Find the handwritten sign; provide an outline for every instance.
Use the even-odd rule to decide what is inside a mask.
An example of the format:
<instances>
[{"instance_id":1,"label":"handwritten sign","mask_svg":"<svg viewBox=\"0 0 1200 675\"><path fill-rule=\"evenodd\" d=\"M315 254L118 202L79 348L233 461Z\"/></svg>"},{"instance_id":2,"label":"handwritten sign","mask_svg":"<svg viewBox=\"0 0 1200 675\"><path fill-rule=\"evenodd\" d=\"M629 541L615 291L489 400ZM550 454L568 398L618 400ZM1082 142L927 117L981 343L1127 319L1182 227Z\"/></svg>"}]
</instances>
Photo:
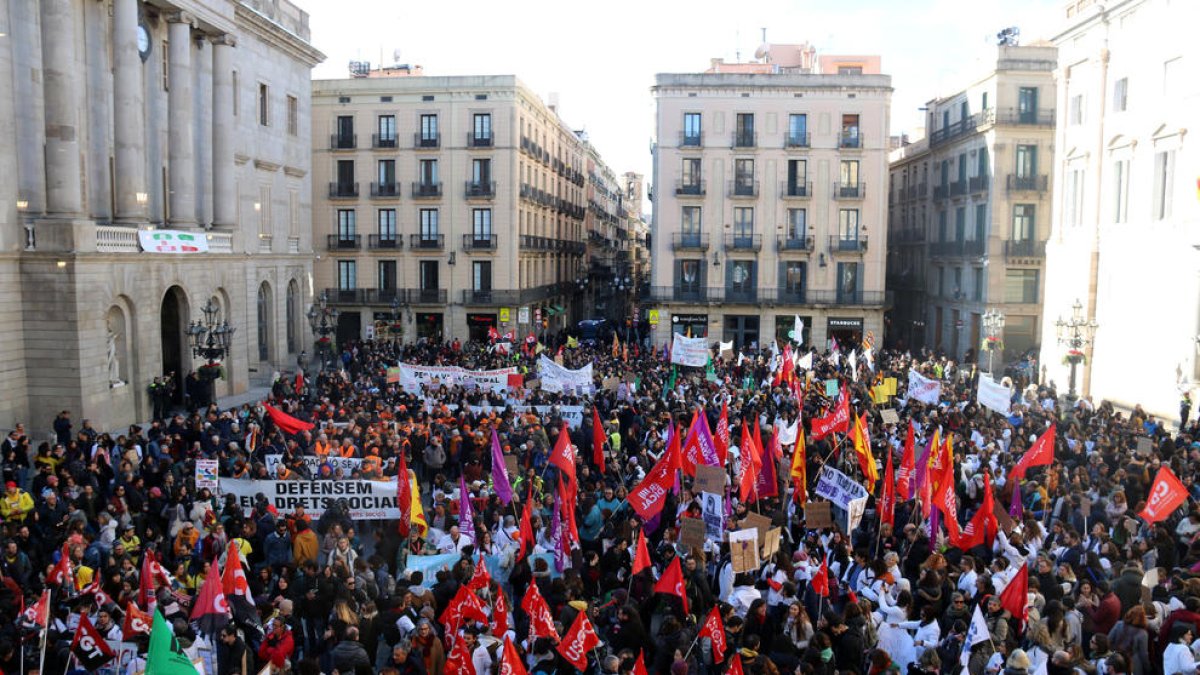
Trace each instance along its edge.
<instances>
[{"instance_id":1,"label":"handwritten sign","mask_svg":"<svg viewBox=\"0 0 1200 675\"><path fill-rule=\"evenodd\" d=\"M696 491L717 494L723 494L724 492L726 473L719 467L697 464L696 469L695 485Z\"/></svg>"},{"instance_id":2,"label":"handwritten sign","mask_svg":"<svg viewBox=\"0 0 1200 675\"><path fill-rule=\"evenodd\" d=\"M729 533L729 540L732 566L735 573L751 572L757 570L759 565L758 548L758 530L754 528L748 528Z\"/></svg>"},{"instance_id":3,"label":"handwritten sign","mask_svg":"<svg viewBox=\"0 0 1200 675\"><path fill-rule=\"evenodd\" d=\"M1141 456L1149 456L1153 454L1154 448L1153 442L1149 437L1139 436L1136 440L1137 444L1136 449L1137 454Z\"/></svg>"},{"instance_id":4,"label":"handwritten sign","mask_svg":"<svg viewBox=\"0 0 1200 675\"><path fill-rule=\"evenodd\" d=\"M680 524L680 541L687 549L702 549L704 545L706 537L706 526L703 520L695 518L682 518Z\"/></svg>"},{"instance_id":5,"label":"handwritten sign","mask_svg":"<svg viewBox=\"0 0 1200 675\"><path fill-rule=\"evenodd\" d=\"M809 502L804 505L805 527L812 529L819 529L830 528L834 526L831 504L827 502Z\"/></svg>"},{"instance_id":6,"label":"handwritten sign","mask_svg":"<svg viewBox=\"0 0 1200 675\"><path fill-rule=\"evenodd\" d=\"M741 521L740 525L743 529L751 527L755 528L758 534L758 542L766 541L765 540L767 530L770 529L772 522L770 518L756 513L751 512Z\"/></svg>"},{"instance_id":7,"label":"handwritten sign","mask_svg":"<svg viewBox=\"0 0 1200 675\"><path fill-rule=\"evenodd\" d=\"M885 409L880 411L881 416L884 424L890 424L894 425L900 423L899 415L895 409Z\"/></svg>"},{"instance_id":8,"label":"handwritten sign","mask_svg":"<svg viewBox=\"0 0 1200 675\"><path fill-rule=\"evenodd\" d=\"M780 547L782 528L776 527L768 530L764 541L762 545L762 555L764 560L768 560L777 553Z\"/></svg>"}]
</instances>

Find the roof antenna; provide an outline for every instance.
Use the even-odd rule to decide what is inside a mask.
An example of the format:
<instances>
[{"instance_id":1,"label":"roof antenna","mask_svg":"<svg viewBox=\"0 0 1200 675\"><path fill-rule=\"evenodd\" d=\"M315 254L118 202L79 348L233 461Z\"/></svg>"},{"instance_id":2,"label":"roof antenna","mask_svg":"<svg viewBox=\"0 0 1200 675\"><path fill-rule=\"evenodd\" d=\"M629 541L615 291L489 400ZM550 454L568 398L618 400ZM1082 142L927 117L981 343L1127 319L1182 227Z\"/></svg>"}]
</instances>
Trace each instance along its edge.
<instances>
[{"instance_id":1,"label":"roof antenna","mask_svg":"<svg viewBox=\"0 0 1200 675\"><path fill-rule=\"evenodd\" d=\"M765 44L767 43L766 33L767 29L766 27L762 27L761 29L762 33L762 43Z\"/></svg>"},{"instance_id":2,"label":"roof antenna","mask_svg":"<svg viewBox=\"0 0 1200 675\"><path fill-rule=\"evenodd\" d=\"M735 30L735 59L736 63L740 63L740 30Z\"/></svg>"}]
</instances>

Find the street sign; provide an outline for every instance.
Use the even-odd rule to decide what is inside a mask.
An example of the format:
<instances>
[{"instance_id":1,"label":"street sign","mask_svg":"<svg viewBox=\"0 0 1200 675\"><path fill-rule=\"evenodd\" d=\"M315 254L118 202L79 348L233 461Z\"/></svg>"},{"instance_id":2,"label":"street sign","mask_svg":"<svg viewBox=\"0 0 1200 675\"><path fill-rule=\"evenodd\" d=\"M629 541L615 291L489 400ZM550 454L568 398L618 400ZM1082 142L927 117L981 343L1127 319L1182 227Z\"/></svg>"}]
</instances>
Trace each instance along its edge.
<instances>
[{"instance_id":1,"label":"street sign","mask_svg":"<svg viewBox=\"0 0 1200 675\"><path fill-rule=\"evenodd\" d=\"M526 306L524 307L520 307L518 311L518 324L530 324L530 308Z\"/></svg>"},{"instance_id":2,"label":"street sign","mask_svg":"<svg viewBox=\"0 0 1200 675\"><path fill-rule=\"evenodd\" d=\"M506 307L499 308L499 319L500 323L507 324L510 320L510 309Z\"/></svg>"},{"instance_id":3,"label":"street sign","mask_svg":"<svg viewBox=\"0 0 1200 675\"><path fill-rule=\"evenodd\" d=\"M542 312L541 308L535 308L534 313L534 323L541 324Z\"/></svg>"},{"instance_id":4,"label":"street sign","mask_svg":"<svg viewBox=\"0 0 1200 675\"><path fill-rule=\"evenodd\" d=\"M657 326L659 322L659 310L655 309L649 309L648 312L648 323L652 326Z\"/></svg>"}]
</instances>

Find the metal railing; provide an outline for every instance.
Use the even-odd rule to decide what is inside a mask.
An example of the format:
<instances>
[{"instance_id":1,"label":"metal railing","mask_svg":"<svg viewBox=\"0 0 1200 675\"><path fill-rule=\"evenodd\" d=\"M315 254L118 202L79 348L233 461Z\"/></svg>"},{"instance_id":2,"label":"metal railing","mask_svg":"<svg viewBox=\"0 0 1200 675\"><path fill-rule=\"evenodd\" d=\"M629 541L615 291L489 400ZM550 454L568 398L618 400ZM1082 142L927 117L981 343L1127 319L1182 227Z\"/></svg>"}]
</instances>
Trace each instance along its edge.
<instances>
[{"instance_id":1,"label":"metal railing","mask_svg":"<svg viewBox=\"0 0 1200 675\"><path fill-rule=\"evenodd\" d=\"M1004 252L1006 258L1044 258L1046 254L1046 242L1032 239L1026 239L1024 240L1012 240L1004 242Z\"/></svg>"},{"instance_id":2,"label":"metal railing","mask_svg":"<svg viewBox=\"0 0 1200 675\"><path fill-rule=\"evenodd\" d=\"M357 134L332 134L329 147L333 150L351 150L357 147Z\"/></svg>"},{"instance_id":3,"label":"metal railing","mask_svg":"<svg viewBox=\"0 0 1200 675\"><path fill-rule=\"evenodd\" d=\"M323 296L331 303L344 305L351 304L365 304L367 296L366 289L359 289L325 288Z\"/></svg>"},{"instance_id":4,"label":"metal railing","mask_svg":"<svg viewBox=\"0 0 1200 675\"><path fill-rule=\"evenodd\" d=\"M407 302L407 298L404 289L391 287L387 288L379 288L367 289L366 298L366 304L390 305L394 301L403 304Z\"/></svg>"},{"instance_id":5,"label":"metal railing","mask_svg":"<svg viewBox=\"0 0 1200 675\"><path fill-rule=\"evenodd\" d=\"M864 145L864 138L857 128L852 131L843 130L839 136L839 148L845 148L863 149Z\"/></svg>"},{"instance_id":6,"label":"metal railing","mask_svg":"<svg viewBox=\"0 0 1200 675\"><path fill-rule=\"evenodd\" d=\"M667 302L705 303L710 301L716 289L710 289L704 286L694 285L675 285L671 286L650 287L649 299L654 301Z\"/></svg>"},{"instance_id":7,"label":"metal railing","mask_svg":"<svg viewBox=\"0 0 1200 675\"><path fill-rule=\"evenodd\" d=\"M687 250L707 250L710 245L710 233L699 232L701 233L676 233L672 235L672 250L678 251Z\"/></svg>"},{"instance_id":8,"label":"metal railing","mask_svg":"<svg viewBox=\"0 0 1200 675\"><path fill-rule=\"evenodd\" d=\"M750 181L735 180L730 182L728 195L731 197L757 197L759 193L759 184L758 180Z\"/></svg>"},{"instance_id":9,"label":"metal railing","mask_svg":"<svg viewBox=\"0 0 1200 675\"><path fill-rule=\"evenodd\" d=\"M442 182L413 182L411 196L416 199L440 198L442 195Z\"/></svg>"},{"instance_id":10,"label":"metal railing","mask_svg":"<svg viewBox=\"0 0 1200 675\"><path fill-rule=\"evenodd\" d=\"M491 148L494 144L494 139L492 135L481 136L477 135L473 131L467 133L467 139L466 144L468 148Z\"/></svg>"},{"instance_id":11,"label":"metal railing","mask_svg":"<svg viewBox=\"0 0 1200 675\"><path fill-rule=\"evenodd\" d=\"M950 193L950 187L949 183L944 185L935 185L933 191L933 198L936 200L940 200L948 198Z\"/></svg>"},{"instance_id":12,"label":"metal railing","mask_svg":"<svg viewBox=\"0 0 1200 675\"><path fill-rule=\"evenodd\" d=\"M500 306L512 306L521 304L521 290L505 290L489 289L485 290L463 289L462 294L462 304L467 305Z\"/></svg>"},{"instance_id":13,"label":"metal railing","mask_svg":"<svg viewBox=\"0 0 1200 675\"><path fill-rule=\"evenodd\" d=\"M395 135L382 135L377 133L372 135L372 147L377 149L388 148L396 148L398 144Z\"/></svg>"},{"instance_id":14,"label":"metal railing","mask_svg":"<svg viewBox=\"0 0 1200 675\"><path fill-rule=\"evenodd\" d=\"M829 248L830 252L865 252L867 249L867 236L853 237L845 237L838 235L833 235L829 237Z\"/></svg>"},{"instance_id":15,"label":"metal railing","mask_svg":"<svg viewBox=\"0 0 1200 675\"><path fill-rule=\"evenodd\" d=\"M467 181L465 184L465 198L494 198L496 193L496 181Z\"/></svg>"},{"instance_id":16,"label":"metal railing","mask_svg":"<svg viewBox=\"0 0 1200 675\"><path fill-rule=\"evenodd\" d=\"M1056 109L1044 109L1021 111L1014 107L1008 107L1000 110L995 119L997 123L1016 125L1051 126L1055 124Z\"/></svg>"},{"instance_id":17,"label":"metal railing","mask_svg":"<svg viewBox=\"0 0 1200 675\"><path fill-rule=\"evenodd\" d=\"M689 134L685 132L680 132L679 139L679 147L703 147L703 140L704 136L702 131L698 134Z\"/></svg>"},{"instance_id":18,"label":"metal railing","mask_svg":"<svg viewBox=\"0 0 1200 675\"><path fill-rule=\"evenodd\" d=\"M498 235L494 234L463 234L463 249L467 251L493 251L497 249L498 239Z\"/></svg>"},{"instance_id":19,"label":"metal railing","mask_svg":"<svg viewBox=\"0 0 1200 675\"><path fill-rule=\"evenodd\" d=\"M756 147L756 133L753 131L738 131L733 134L731 145L732 148L752 148Z\"/></svg>"},{"instance_id":20,"label":"metal railing","mask_svg":"<svg viewBox=\"0 0 1200 675\"><path fill-rule=\"evenodd\" d=\"M783 198L807 198L812 197L812 182L797 182L785 181L781 183L780 193Z\"/></svg>"},{"instance_id":21,"label":"metal railing","mask_svg":"<svg viewBox=\"0 0 1200 675\"><path fill-rule=\"evenodd\" d=\"M802 288L785 288L775 289L763 289L768 290L775 291L775 301L788 304L804 304L807 302L806 289Z\"/></svg>"},{"instance_id":22,"label":"metal railing","mask_svg":"<svg viewBox=\"0 0 1200 675\"><path fill-rule=\"evenodd\" d=\"M349 183L334 182L329 184L329 196L331 199L344 198L355 198L359 196L359 188L357 182Z\"/></svg>"},{"instance_id":23,"label":"metal railing","mask_svg":"<svg viewBox=\"0 0 1200 675\"><path fill-rule=\"evenodd\" d=\"M428 134L417 132L414 135L414 148L421 149L435 149L440 147L440 133Z\"/></svg>"},{"instance_id":24,"label":"metal railing","mask_svg":"<svg viewBox=\"0 0 1200 675\"><path fill-rule=\"evenodd\" d=\"M706 193L706 181L703 180L687 182L680 180L676 184L676 190L675 192L677 196L704 196Z\"/></svg>"},{"instance_id":25,"label":"metal railing","mask_svg":"<svg viewBox=\"0 0 1200 675\"><path fill-rule=\"evenodd\" d=\"M412 288L403 290L409 304L445 304L447 301L447 290L443 288Z\"/></svg>"},{"instance_id":26,"label":"metal railing","mask_svg":"<svg viewBox=\"0 0 1200 675\"><path fill-rule=\"evenodd\" d=\"M422 234L418 233L410 235L410 250L440 250L444 248L444 234Z\"/></svg>"},{"instance_id":27,"label":"metal railing","mask_svg":"<svg viewBox=\"0 0 1200 675\"><path fill-rule=\"evenodd\" d=\"M978 192L984 192L989 190L990 182L990 177L985 175L970 177L968 183L969 191L973 193Z\"/></svg>"},{"instance_id":28,"label":"metal railing","mask_svg":"<svg viewBox=\"0 0 1200 675\"><path fill-rule=\"evenodd\" d=\"M337 234L329 234L327 237L327 248L330 250L358 250L361 246L361 235Z\"/></svg>"},{"instance_id":29,"label":"metal railing","mask_svg":"<svg viewBox=\"0 0 1200 675\"><path fill-rule=\"evenodd\" d=\"M1044 174L1040 175L1024 176L1013 174L1008 174L1006 184L1007 191L1029 191L1044 192L1048 190L1048 176Z\"/></svg>"},{"instance_id":30,"label":"metal railing","mask_svg":"<svg viewBox=\"0 0 1200 675\"><path fill-rule=\"evenodd\" d=\"M372 197L396 197L400 196L400 189L397 182L383 183L372 182L370 185L370 193Z\"/></svg>"},{"instance_id":31,"label":"metal railing","mask_svg":"<svg viewBox=\"0 0 1200 675\"><path fill-rule=\"evenodd\" d=\"M806 293L806 304L849 305L884 305L887 294L883 291L866 291L858 290L854 291L836 290L813 290L809 289Z\"/></svg>"},{"instance_id":32,"label":"metal railing","mask_svg":"<svg viewBox=\"0 0 1200 675\"><path fill-rule=\"evenodd\" d=\"M833 190L834 198L840 200L856 200L865 198L865 183L834 183Z\"/></svg>"},{"instance_id":33,"label":"metal railing","mask_svg":"<svg viewBox=\"0 0 1200 675\"><path fill-rule=\"evenodd\" d=\"M759 252L762 247L762 235L758 234L747 234L743 235L735 234L727 234L725 238L725 248L730 250L749 251Z\"/></svg>"},{"instance_id":34,"label":"metal railing","mask_svg":"<svg viewBox=\"0 0 1200 675\"><path fill-rule=\"evenodd\" d=\"M967 194L967 181L965 178L953 182L949 184L950 192L950 196L959 196Z\"/></svg>"},{"instance_id":35,"label":"metal railing","mask_svg":"<svg viewBox=\"0 0 1200 675\"><path fill-rule=\"evenodd\" d=\"M402 240L399 235L393 234L387 235L373 234L368 236L368 247L373 250L399 250L402 246Z\"/></svg>"},{"instance_id":36,"label":"metal railing","mask_svg":"<svg viewBox=\"0 0 1200 675\"><path fill-rule=\"evenodd\" d=\"M808 148L811 144L811 134L807 133L798 134L788 133L785 137L784 148Z\"/></svg>"},{"instance_id":37,"label":"metal railing","mask_svg":"<svg viewBox=\"0 0 1200 675\"><path fill-rule=\"evenodd\" d=\"M788 237L777 239L777 250L782 251L805 251L812 252L814 245L814 237L809 236L805 237Z\"/></svg>"}]
</instances>

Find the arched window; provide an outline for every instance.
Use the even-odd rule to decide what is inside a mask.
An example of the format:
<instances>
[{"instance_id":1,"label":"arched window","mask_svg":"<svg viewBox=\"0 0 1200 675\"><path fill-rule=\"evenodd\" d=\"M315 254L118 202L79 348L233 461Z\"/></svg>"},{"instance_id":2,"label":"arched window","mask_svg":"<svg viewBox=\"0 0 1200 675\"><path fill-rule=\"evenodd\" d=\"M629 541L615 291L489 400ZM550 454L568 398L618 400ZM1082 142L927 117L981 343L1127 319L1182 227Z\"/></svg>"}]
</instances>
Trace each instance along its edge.
<instances>
[{"instance_id":1,"label":"arched window","mask_svg":"<svg viewBox=\"0 0 1200 675\"><path fill-rule=\"evenodd\" d=\"M286 335L287 349L289 354L293 354L298 351L297 336L297 322L299 315L299 290L297 282L294 279L289 282L286 295Z\"/></svg>"},{"instance_id":2,"label":"arched window","mask_svg":"<svg viewBox=\"0 0 1200 675\"><path fill-rule=\"evenodd\" d=\"M266 281L260 285L257 298L257 338L259 362L270 362L270 330L273 311L270 286Z\"/></svg>"}]
</instances>

